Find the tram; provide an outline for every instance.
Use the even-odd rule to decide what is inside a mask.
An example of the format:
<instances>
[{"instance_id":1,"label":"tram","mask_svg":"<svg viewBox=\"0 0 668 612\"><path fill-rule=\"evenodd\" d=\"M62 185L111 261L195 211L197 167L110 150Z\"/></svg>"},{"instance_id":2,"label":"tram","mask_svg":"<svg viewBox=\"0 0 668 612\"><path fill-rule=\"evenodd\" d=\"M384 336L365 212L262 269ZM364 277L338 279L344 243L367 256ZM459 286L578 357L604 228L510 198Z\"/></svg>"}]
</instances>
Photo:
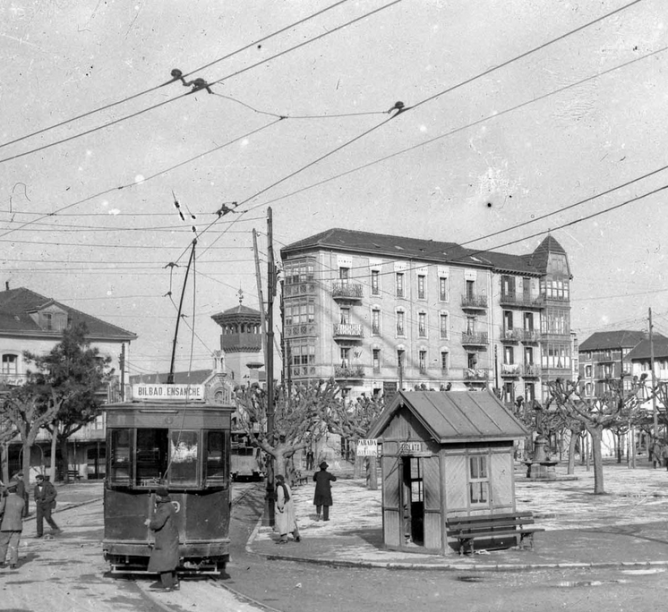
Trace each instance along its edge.
<instances>
[{"instance_id":1,"label":"tram","mask_svg":"<svg viewBox=\"0 0 668 612\"><path fill-rule=\"evenodd\" d=\"M231 476L234 481L251 480L261 480L265 475L265 467L261 449L253 445L248 440L248 435L244 432L232 432L231 437L231 466L230 468Z\"/></svg>"},{"instance_id":2,"label":"tram","mask_svg":"<svg viewBox=\"0 0 668 612\"><path fill-rule=\"evenodd\" d=\"M167 487L176 512L181 562L178 573L221 574L229 560L229 530L231 503L230 472L230 429L233 406L207 404L177 399L162 399L158 398L105 405L107 436L107 460L104 493L104 526L103 553L113 573L146 573L153 544L153 533L143 522L154 512L157 487ZM179 396L169 389L171 397Z\"/></svg>"}]
</instances>

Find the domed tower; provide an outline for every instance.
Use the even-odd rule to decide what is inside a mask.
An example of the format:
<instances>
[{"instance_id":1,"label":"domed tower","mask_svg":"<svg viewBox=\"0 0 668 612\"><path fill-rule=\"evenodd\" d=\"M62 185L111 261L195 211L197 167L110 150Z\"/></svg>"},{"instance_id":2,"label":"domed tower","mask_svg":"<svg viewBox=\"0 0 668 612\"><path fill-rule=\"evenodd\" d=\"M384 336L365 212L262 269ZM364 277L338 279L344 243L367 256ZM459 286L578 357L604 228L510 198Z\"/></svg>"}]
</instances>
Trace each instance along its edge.
<instances>
[{"instance_id":1,"label":"domed tower","mask_svg":"<svg viewBox=\"0 0 668 612\"><path fill-rule=\"evenodd\" d=\"M263 346L263 339L261 327L261 313L242 304L243 296L239 296L239 305L211 317L223 329L220 338L220 345L225 354L225 361L228 374L236 383L241 384L258 380L259 369L264 365Z\"/></svg>"}]
</instances>

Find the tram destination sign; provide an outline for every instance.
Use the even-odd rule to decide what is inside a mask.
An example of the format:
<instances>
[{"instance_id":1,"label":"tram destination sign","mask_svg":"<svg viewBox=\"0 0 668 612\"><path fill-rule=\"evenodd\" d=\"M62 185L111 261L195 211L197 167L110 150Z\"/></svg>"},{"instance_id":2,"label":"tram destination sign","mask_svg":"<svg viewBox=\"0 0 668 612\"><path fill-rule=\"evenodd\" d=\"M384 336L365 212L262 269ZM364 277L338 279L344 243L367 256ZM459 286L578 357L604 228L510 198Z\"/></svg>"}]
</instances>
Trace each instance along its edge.
<instances>
[{"instance_id":1,"label":"tram destination sign","mask_svg":"<svg viewBox=\"0 0 668 612\"><path fill-rule=\"evenodd\" d=\"M205 397L204 390L204 385L182 384L136 384L132 386L132 395L134 400L172 400L176 401L191 400L195 400L204 401Z\"/></svg>"}]
</instances>

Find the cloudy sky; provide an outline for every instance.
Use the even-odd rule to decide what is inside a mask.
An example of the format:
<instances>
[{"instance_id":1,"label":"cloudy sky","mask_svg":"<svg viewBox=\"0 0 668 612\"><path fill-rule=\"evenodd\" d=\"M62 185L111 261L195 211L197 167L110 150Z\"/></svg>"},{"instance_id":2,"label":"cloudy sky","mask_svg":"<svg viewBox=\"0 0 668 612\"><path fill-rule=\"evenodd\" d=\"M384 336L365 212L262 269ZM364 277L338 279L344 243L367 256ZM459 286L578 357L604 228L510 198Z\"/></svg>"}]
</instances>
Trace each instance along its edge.
<instances>
[{"instance_id":1,"label":"cloudy sky","mask_svg":"<svg viewBox=\"0 0 668 612\"><path fill-rule=\"evenodd\" d=\"M130 373L168 371L178 301L196 227L198 244L184 304L187 325L180 328L177 369L209 367L220 329L209 317L236 304L240 288L246 305L258 308L252 244L252 228L258 231L263 276L266 270L266 207L272 207L275 249L332 226L464 243L471 247L521 253L533 251L549 229L567 251L574 277L572 324L581 341L596 329L647 328L647 309L652 306L656 330L668 332L668 288L664 274L668 169L667 33L665 0L397 0L225 0L106 1L102 0L9 0L0 6L0 114L0 237L3 249L0 278L12 288L26 287L139 334L131 349ZM180 69L187 83L204 78L211 92L170 80L172 69ZM221 218L216 211L230 201L240 205ZM400 100L408 110L388 112Z\"/></svg>"}]
</instances>

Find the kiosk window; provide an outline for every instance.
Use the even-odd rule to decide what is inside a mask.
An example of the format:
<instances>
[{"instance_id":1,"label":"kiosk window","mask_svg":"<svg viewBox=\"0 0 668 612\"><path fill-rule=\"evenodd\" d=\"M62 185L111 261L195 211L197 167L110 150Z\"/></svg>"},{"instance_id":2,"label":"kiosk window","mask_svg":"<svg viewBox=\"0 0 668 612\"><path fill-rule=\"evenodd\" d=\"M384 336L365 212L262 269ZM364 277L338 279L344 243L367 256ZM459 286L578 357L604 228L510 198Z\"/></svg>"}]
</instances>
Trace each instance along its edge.
<instances>
[{"instance_id":1,"label":"kiosk window","mask_svg":"<svg viewBox=\"0 0 668 612\"><path fill-rule=\"evenodd\" d=\"M110 452L110 471L111 481L115 484L130 484L130 465L131 429L115 429L111 431L110 442L111 449Z\"/></svg>"},{"instance_id":2,"label":"kiosk window","mask_svg":"<svg viewBox=\"0 0 668 612\"><path fill-rule=\"evenodd\" d=\"M226 455L225 432L221 431L210 431L205 432L206 438L206 470L205 477L207 486L224 485L226 478L226 463L225 459Z\"/></svg>"},{"instance_id":3,"label":"kiosk window","mask_svg":"<svg viewBox=\"0 0 668 612\"><path fill-rule=\"evenodd\" d=\"M469 481L470 501L471 505L488 504L488 487L489 483L488 479L487 456L482 455L470 456L470 476Z\"/></svg>"},{"instance_id":4,"label":"kiosk window","mask_svg":"<svg viewBox=\"0 0 668 612\"><path fill-rule=\"evenodd\" d=\"M197 485L197 480L198 440L198 431L171 431L171 437L170 460L170 481L173 484L186 485Z\"/></svg>"},{"instance_id":5,"label":"kiosk window","mask_svg":"<svg viewBox=\"0 0 668 612\"><path fill-rule=\"evenodd\" d=\"M140 486L154 486L166 477L166 473L168 465L168 459L169 429L137 429L136 456L136 484Z\"/></svg>"}]
</instances>

